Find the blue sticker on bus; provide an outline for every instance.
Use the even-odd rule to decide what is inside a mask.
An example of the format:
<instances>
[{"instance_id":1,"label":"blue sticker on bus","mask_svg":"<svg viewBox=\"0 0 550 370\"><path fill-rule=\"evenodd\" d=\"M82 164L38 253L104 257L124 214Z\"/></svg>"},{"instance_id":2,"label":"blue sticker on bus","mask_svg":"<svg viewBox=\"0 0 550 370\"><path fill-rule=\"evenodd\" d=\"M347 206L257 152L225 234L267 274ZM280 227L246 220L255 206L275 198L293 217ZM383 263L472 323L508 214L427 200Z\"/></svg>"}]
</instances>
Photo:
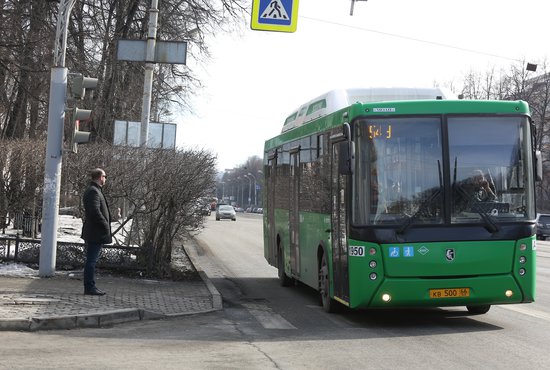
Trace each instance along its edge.
<instances>
[{"instance_id":1,"label":"blue sticker on bus","mask_svg":"<svg viewBox=\"0 0 550 370\"><path fill-rule=\"evenodd\" d=\"M389 257L391 258L395 258L400 257L400 248L398 247L389 247Z\"/></svg>"},{"instance_id":2,"label":"blue sticker on bus","mask_svg":"<svg viewBox=\"0 0 550 370\"><path fill-rule=\"evenodd\" d=\"M403 249L403 256L406 257L413 257L414 255L414 247L412 246L404 246Z\"/></svg>"}]
</instances>

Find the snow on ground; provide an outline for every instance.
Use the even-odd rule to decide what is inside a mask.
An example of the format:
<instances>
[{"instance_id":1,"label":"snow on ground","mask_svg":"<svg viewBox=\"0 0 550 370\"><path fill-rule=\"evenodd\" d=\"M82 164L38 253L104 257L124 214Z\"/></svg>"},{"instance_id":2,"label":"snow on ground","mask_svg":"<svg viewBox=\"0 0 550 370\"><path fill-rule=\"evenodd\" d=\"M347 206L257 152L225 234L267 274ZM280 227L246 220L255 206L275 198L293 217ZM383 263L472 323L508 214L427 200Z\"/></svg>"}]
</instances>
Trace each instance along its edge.
<instances>
[{"instance_id":1,"label":"snow on ground","mask_svg":"<svg viewBox=\"0 0 550 370\"><path fill-rule=\"evenodd\" d=\"M60 215L58 219L58 231L57 235L58 241L83 243L83 241L80 237L82 226L82 219L67 215ZM23 264L10 262L0 262L0 275L5 276L38 276L38 271L30 268ZM16 230L12 228L6 228L6 231L4 235L12 235L21 234L21 230Z\"/></svg>"},{"instance_id":2,"label":"snow on ground","mask_svg":"<svg viewBox=\"0 0 550 370\"><path fill-rule=\"evenodd\" d=\"M5 276L17 276L21 277L25 276L38 276L38 271L30 268L23 264L10 262L4 262L0 264L0 275Z\"/></svg>"}]
</instances>

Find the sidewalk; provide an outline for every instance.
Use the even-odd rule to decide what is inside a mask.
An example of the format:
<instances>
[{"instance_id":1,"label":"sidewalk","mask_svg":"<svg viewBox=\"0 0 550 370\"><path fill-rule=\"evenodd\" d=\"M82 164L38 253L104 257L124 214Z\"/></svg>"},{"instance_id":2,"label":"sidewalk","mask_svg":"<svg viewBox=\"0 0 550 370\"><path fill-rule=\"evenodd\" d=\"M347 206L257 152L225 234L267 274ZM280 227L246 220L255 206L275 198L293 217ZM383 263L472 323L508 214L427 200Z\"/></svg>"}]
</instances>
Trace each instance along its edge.
<instances>
[{"instance_id":1,"label":"sidewalk","mask_svg":"<svg viewBox=\"0 0 550 370\"><path fill-rule=\"evenodd\" d=\"M194 281L173 281L136 279L107 275L99 271L96 280L99 288L108 293L103 296L89 296L83 294L82 273L57 272L52 278L39 278L38 272L24 276L0 276L0 330L31 331L53 329L70 329L82 327L101 327L131 321L165 318L176 316L209 312L222 309L221 296L199 267L192 261L201 278Z\"/></svg>"}]
</instances>

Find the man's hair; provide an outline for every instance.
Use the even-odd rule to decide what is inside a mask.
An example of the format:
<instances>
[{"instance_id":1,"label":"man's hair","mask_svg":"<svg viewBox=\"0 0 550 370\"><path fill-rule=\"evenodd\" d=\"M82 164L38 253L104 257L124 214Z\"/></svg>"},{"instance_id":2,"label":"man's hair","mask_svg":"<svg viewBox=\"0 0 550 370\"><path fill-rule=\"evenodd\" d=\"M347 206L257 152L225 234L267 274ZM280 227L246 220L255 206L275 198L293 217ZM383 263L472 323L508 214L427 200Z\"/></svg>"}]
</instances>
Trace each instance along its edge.
<instances>
[{"instance_id":1,"label":"man's hair","mask_svg":"<svg viewBox=\"0 0 550 370\"><path fill-rule=\"evenodd\" d=\"M104 170L100 168L96 168L90 171L90 176L91 180L99 180L104 173Z\"/></svg>"}]
</instances>

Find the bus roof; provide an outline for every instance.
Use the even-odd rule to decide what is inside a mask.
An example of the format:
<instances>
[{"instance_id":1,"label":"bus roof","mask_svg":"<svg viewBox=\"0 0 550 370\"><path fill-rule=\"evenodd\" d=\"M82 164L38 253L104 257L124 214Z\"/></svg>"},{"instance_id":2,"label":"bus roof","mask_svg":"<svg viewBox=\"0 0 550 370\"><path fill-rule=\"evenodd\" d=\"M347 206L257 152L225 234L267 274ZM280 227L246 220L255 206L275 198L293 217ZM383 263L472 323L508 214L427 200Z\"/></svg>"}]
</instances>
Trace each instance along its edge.
<instances>
[{"instance_id":1,"label":"bus roof","mask_svg":"<svg viewBox=\"0 0 550 370\"><path fill-rule=\"evenodd\" d=\"M340 113L346 112L349 116L350 123L354 118L372 116L435 114L499 114L530 115L529 106L525 101L468 100L443 100L425 100L387 101L353 104L341 109ZM328 114L304 123L283 133L265 141L265 150L269 150L291 140L318 132L322 132L343 122L341 114Z\"/></svg>"},{"instance_id":2,"label":"bus roof","mask_svg":"<svg viewBox=\"0 0 550 370\"><path fill-rule=\"evenodd\" d=\"M415 100L456 99L456 96L449 91L438 87L430 88L400 88L396 87L388 88L380 88L364 88L338 89L332 90L313 99L302 105L290 115L286 118L281 132L283 133L292 129L300 126L314 119L321 117L358 102L362 103L403 100Z\"/></svg>"}]
</instances>

